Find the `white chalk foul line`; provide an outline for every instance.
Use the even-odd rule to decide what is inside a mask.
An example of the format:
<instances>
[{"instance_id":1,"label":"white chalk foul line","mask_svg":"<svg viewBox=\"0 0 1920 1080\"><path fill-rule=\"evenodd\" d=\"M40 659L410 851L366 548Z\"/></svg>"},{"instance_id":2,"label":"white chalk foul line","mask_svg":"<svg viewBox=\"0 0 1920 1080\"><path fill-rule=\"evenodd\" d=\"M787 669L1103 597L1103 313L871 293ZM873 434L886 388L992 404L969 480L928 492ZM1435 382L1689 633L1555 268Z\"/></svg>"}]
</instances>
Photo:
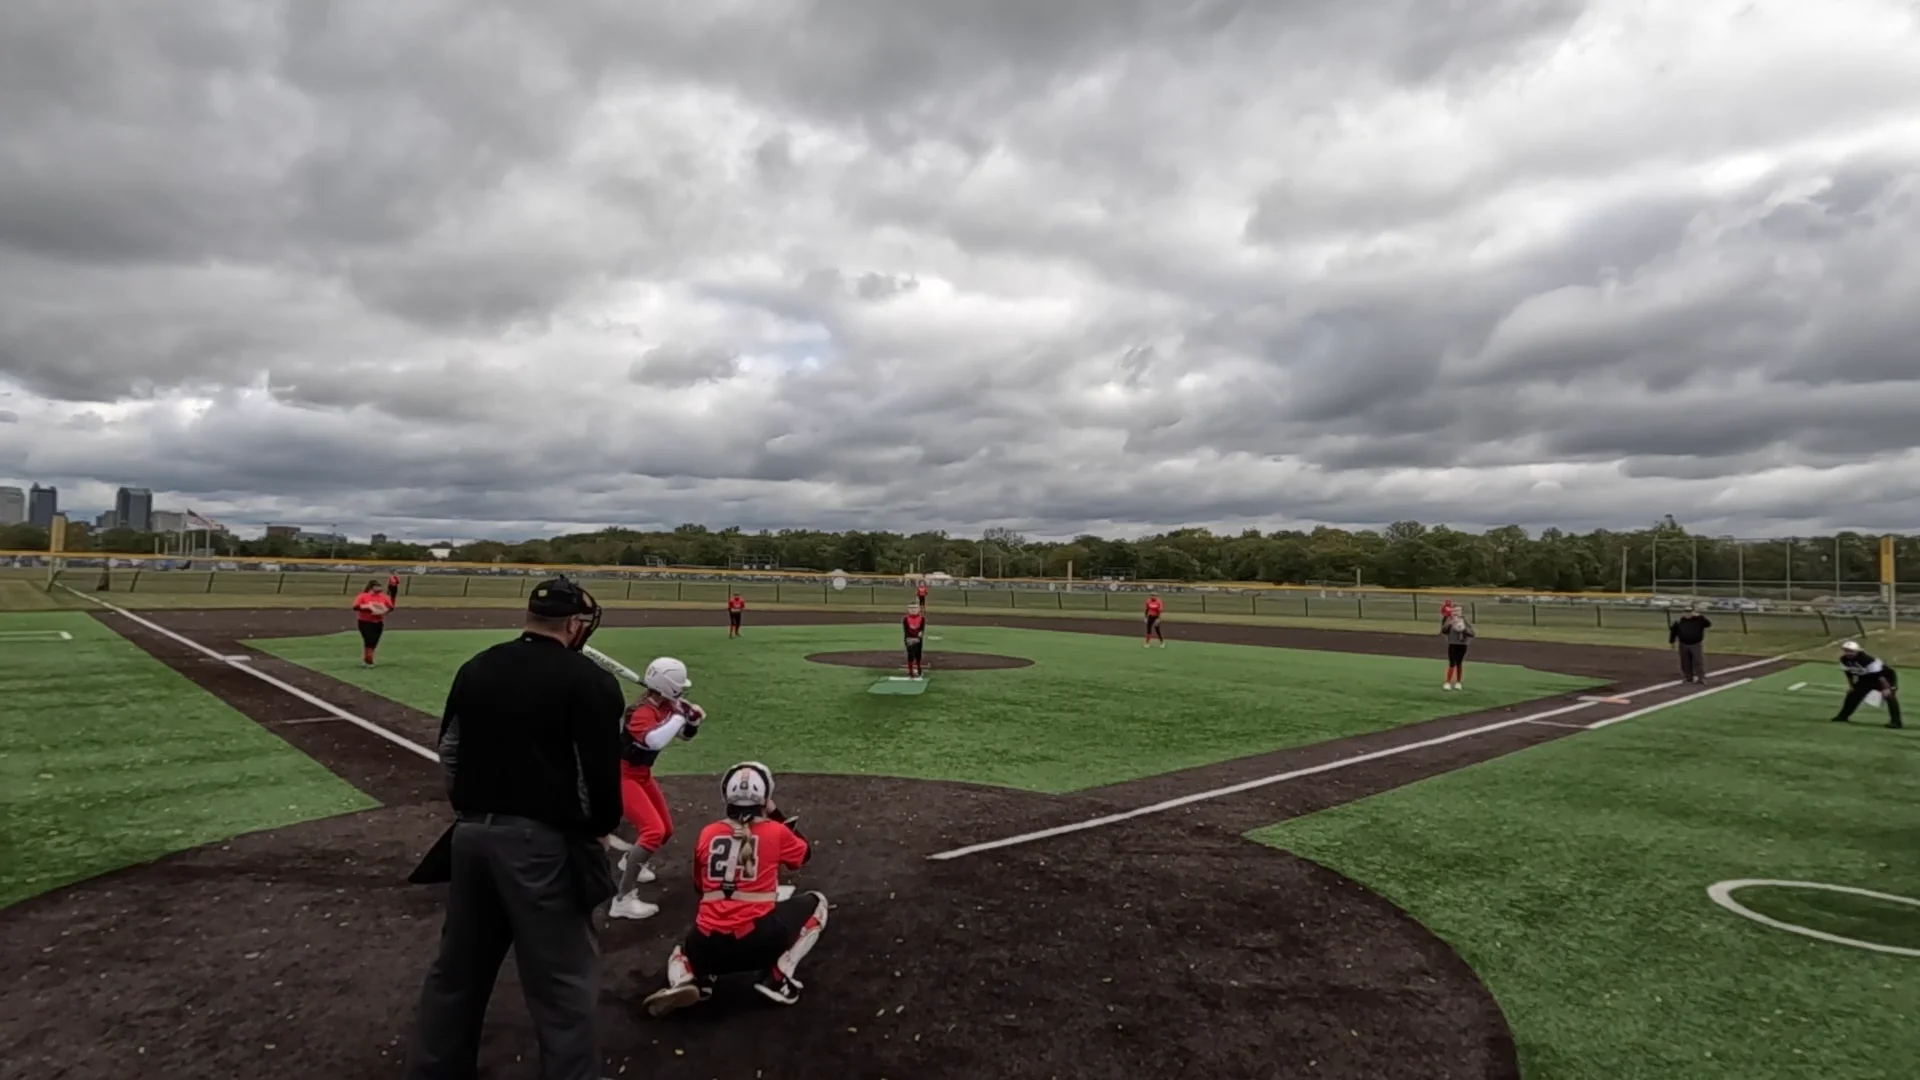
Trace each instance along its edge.
<instances>
[{"instance_id":1,"label":"white chalk foul line","mask_svg":"<svg viewBox=\"0 0 1920 1080\"><path fill-rule=\"evenodd\" d=\"M111 603L61 585L66 590L151 631L158 633L205 656L275 687L337 718L353 724L432 762L438 763L440 759L437 753L399 734L356 715L248 663L235 660L172 630Z\"/></svg>"},{"instance_id":2,"label":"white chalk foul line","mask_svg":"<svg viewBox=\"0 0 1920 1080\"><path fill-rule=\"evenodd\" d=\"M1404 744L1220 788L1198 792L1138 808L1065 825L971 845L929 855L928 860L943 861L1095 829L1186 806L1433 747L1527 723L1534 723L1597 707L1602 702L1591 700L1480 726L1442 736ZM1751 679L1742 679L1666 701L1587 726L1587 730L1634 718L1749 683ZM1721 676L1781 662L1817 648L1830 648L1831 643L1721 669ZM1628 699L1686 684L1677 678L1618 695Z\"/></svg>"}]
</instances>

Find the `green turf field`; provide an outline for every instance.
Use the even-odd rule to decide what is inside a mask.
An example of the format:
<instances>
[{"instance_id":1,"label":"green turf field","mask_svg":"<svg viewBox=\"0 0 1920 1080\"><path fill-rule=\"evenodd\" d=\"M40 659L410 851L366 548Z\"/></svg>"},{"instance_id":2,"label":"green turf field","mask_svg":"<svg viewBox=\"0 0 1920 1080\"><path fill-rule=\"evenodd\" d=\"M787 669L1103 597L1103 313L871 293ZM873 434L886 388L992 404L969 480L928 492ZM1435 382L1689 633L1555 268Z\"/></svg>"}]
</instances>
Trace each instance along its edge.
<instances>
[{"instance_id":1,"label":"green turf field","mask_svg":"<svg viewBox=\"0 0 1920 1080\"><path fill-rule=\"evenodd\" d=\"M0 814L7 824L0 838L0 908L65 884L190 847L375 805L366 796L91 618L79 614L53 613L38 615L0 615Z\"/></svg>"},{"instance_id":2,"label":"green turf field","mask_svg":"<svg viewBox=\"0 0 1920 1080\"><path fill-rule=\"evenodd\" d=\"M1840 698L1812 688L1842 682L1834 664L1810 664L1693 703L1526 751L1260 832L1257 838L1328 865L1392 899L1450 942L1493 989L1515 1032L1526 1080L1863 1080L1920 1075L1920 957L1886 955L1810 939L1749 922L1713 904L1705 891L1719 880L1753 878L1823 882L1920 899L1919 731L1886 731L1884 713L1866 710L1848 727L1827 723ZM1920 946L1920 909L1825 893L1743 890L1735 898L1761 913L1836 934L1898 946Z\"/></svg>"},{"instance_id":3,"label":"green turf field","mask_svg":"<svg viewBox=\"0 0 1920 1080\"><path fill-rule=\"evenodd\" d=\"M1070 791L1585 688L1591 681L1493 664L1477 664L1471 690L1452 694L1439 689L1442 662L1183 642L1149 650L1132 638L987 627L936 627L928 647L930 688L920 696L882 696L866 692L884 673L805 662L813 652L899 649L898 628L882 625L828 627L750 627L745 637L730 641L722 628L602 629L593 644L639 671L656 655L675 655L689 665L696 686L691 696L712 715L698 740L677 745L661 758L662 773L714 772L743 757L764 760L779 770L875 774L980 782L1048 792ZM504 635L498 631L400 631L386 635L375 670L360 669L356 635L258 641L257 647L438 716L453 672L467 657ZM1032 659L1035 666L1001 671L943 672L941 651L1000 653Z\"/></svg>"}]
</instances>

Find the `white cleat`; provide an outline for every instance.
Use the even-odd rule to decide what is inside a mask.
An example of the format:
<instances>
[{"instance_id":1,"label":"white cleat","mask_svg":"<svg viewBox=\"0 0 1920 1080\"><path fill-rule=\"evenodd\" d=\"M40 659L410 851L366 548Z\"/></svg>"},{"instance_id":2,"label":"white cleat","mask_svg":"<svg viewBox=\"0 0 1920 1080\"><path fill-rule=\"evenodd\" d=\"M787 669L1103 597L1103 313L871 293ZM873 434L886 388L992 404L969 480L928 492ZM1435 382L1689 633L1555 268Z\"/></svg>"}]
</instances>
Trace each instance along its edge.
<instances>
[{"instance_id":1,"label":"white cleat","mask_svg":"<svg viewBox=\"0 0 1920 1080\"><path fill-rule=\"evenodd\" d=\"M644 1005L651 1016L660 1017L677 1010L699 1003L705 996L696 984L688 983L680 986L664 988L655 992L644 999Z\"/></svg>"},{"instance_id":2,"label":"white cleat","mask_svg":"<svg viewBox=\"0 0 1920 1080\"><path fill-rule=\"evenodd\" d=\"M610 904L609 915L614 918L641 920L656 916L660 910L658 906L641 900L636 894L631 893L615 898Z\"/></svg>"}]
</instances>

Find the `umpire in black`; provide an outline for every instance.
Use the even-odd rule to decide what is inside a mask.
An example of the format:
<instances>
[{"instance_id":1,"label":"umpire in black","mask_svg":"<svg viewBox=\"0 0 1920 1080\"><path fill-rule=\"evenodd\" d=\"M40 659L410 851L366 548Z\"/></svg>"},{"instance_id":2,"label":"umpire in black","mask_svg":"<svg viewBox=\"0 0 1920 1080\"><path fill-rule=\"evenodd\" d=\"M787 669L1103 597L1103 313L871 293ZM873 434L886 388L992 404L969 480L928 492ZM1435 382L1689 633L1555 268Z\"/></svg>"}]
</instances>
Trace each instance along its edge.
<instances>
[{"instance_id":1,"label":"umpire in black","mask_svg":"<svg viewBox=\"0 0 1920 1080\"><path fill-rule=\"evenodd\" d=\"M1694 607L1689 606L1681 617L1670 624L1669 644L1677 644L1682 675L1685 682L1704 682L1707 674L1704 647L1706 633L1712 626L1711 621Z\"/></svg>"},{"instance_id":2,"label":"umpire in black","mask_svg":"<svg viewBox=\"0 0 1920 1080\"><path fill-rule=\"evenodd\" d=\"M470 1080L475 1076L482 1024L501 963L510 946L538 1034L541 1080L597 1080L602 1074L596 1015L600 986L600 948L591 913L613 894L613 882L600 841L621 822L619 729L625 701L618 682L579 651L600 621L599 605L577 584L561 576L535 587L520 637L488 648L460 667L449 693L438 745L455 822L414 873L413 881L450 883L438 957L424 981L407 1073L410 1080Z\"/></svg>"}]
</instances>

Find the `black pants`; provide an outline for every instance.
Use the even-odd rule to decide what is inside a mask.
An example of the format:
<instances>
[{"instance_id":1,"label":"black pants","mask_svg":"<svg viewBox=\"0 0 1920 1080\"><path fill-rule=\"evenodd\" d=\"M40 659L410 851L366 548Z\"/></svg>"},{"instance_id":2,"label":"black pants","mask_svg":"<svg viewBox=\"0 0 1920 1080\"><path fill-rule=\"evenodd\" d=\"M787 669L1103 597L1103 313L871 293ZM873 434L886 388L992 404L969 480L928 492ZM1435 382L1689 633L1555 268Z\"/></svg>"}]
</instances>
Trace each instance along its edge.
<instances>
[{"instance_id":1,"label":"black pants","mask_svg":"<svg viewBox=\"0 0 1920 1080\"><path fill-rule=\"evenodd\" d=\"M816 892L806 892L774 905L774 909L757 921L747 935L739 937L724 933L711 935L695 930L688 935L682 947L697 978L705 982L730 974L750 972L763 975L771 971L779 958L799 937L807 921L818 909L822 895Z\"/></svg>"},{"instance_id":2,"label":"black pants","mask_svg":"<svg viewBox=\"0 0 1920 1080\"><path fill-rule=\"evenodd\" d=\"M1687 680L1704 679L1707 675L1704 651L1704 642L1690 643L1681 642L1678 646L1679 659L1683 678Z\"/></svg>"},{"instance_id":3,"label":"black pants","mask_svg":"<svg viewBox=\"0 0 1920 1080\"><path fill-rule=\"evenodd\" d=\"M1447 647L1448 663L1449 667L1458 668L1463 666L1468 647L1466 643L1449 643Z\"/></svg>"},{"instance_id":4,"label":"black pants","mask_svg":"<svg viewBox=\"0 0 1920 1080\"><path fill-rule=\"evenodd\" d=\"M1150 637L1164 640L1164 636L1160 626L1160 616L1150 616L1146 618L1146 634Z\"/></svg>"},{"instance_id":5,"label":"black pants","mask_svg":"<svg viewBox=\"0 0 1920 1080\"><path fill-rule=\"evenodd\" d=\"M742 613L738 612L729 612L729 620L731 628L737 630L741 627L742 619Z\"/></svg>"},{"instance_id":6,"label":"black pants","mask_svg":"<svg viewBox=\"0 0 1920 1080\"><path fill-rule=\"evenodd\" d=\"M358 629L364 645L368 650L376 649L383 633L384 623L367 620L358 620Z\"/></svg>"},{"instance_id":7,"label":"black pants","mask_svg":"<svg viewBox=\"0 0 1920 1080\"><path fill-rule=\"evenodd\" d=\"M1897 673L1890 669L1877 675L1862 676L1853 683L1845 699L1840 712L1835 719L1842 720L1849 719L1870 693L1876 690L1881 691L1885 707L1888 712L1890 726L1904 726L1896 692L1898 686Z\"/></svg>"},{"instance_id":8,"label":"black pants","mask_svg":"<svg viewBox=\"0 0 1920 1080\"><path fill-rule=\"evenodd\" d=\"M463 821L453 832L451 876L438 956L423 985L407 1075L412 1080L470 1080L475 1074L482 1025L501 962L511 946L538 1037L542 1080L599 1080L602 1074L595 1015L600 986L600 953L590 905L581 895L565 836L535 822L510 817L487 824Z\"/></svg>"},{"instance_id":9,"label":"black pants","mask_svg":"<svg viewBox=\"0 0 1920 1080\"><path fill-rule=\"evenodd\" d=\"M390 584L385 587L390 600L397 600L399 588L398 584Z\"/></svg>"},{"instance_id":10,"label":"black pants","mask_svg":"<svg viewBox=\"0 0 1920 1080\"><path fill-rule=\"evenodd\" d=\"M923 650L923 639L910 639L905 646L908 664L919 664L922 658Z\"/></svg>"}]
</instances>

